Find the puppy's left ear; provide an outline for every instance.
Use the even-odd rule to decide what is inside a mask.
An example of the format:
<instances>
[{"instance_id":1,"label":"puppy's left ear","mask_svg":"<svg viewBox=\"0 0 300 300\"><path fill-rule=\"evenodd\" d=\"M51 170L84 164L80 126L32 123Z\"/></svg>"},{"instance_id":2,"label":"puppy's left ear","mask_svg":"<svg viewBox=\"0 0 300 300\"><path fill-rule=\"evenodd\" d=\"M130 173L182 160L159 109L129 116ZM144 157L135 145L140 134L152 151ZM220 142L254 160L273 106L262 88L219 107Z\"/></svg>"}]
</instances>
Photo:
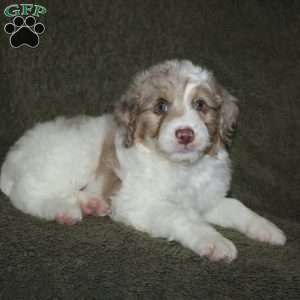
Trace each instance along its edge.
<instances>
[{"instance_id":1,"label":"puppy's left ear","mask_svg":"<svg viewBox=\"0 0 300 300\"><path fill-rule=\"evenodd\" d=\"M120 126L124 128L125 132L124 139L123 143L124 147L128 148L132 146L134 142L134 136L136 128L137 115L137 105L135 99L129 97L127 92L120 100L115 107L114 114L115 119L119 125Z\"/></svg>"},{"instance_id":2,"label":"puppy's left ear","mask_svg":"<svg viewBox=\"0 0 300 300\"><path fill-rule=\"evenodd\" d=\"M217 84L216 91L217 89L217 94L221 101L220 117L219 130L220 136L223 141L226 145L230 145L232 140L232 135L235 129L239 113L239 109L237 105L238 101L238 99L231 95L224 87L219 84Z\"/></svg>"}]
</instances>

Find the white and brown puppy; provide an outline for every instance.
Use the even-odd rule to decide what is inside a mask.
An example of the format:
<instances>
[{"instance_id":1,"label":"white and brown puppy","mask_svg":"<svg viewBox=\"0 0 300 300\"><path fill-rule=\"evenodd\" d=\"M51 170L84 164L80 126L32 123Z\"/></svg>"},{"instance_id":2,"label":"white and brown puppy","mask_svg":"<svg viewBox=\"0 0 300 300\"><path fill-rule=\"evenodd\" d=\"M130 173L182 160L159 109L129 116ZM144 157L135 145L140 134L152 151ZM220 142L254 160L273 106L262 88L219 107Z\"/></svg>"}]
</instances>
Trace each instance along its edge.
<instances>
[{"instance_id":1,"label":"white and brown puppy","mask_svg":"<svg viewBox=\"0 0 300 300\"><path fill-rule=\"evenodd\" d=\"M286 240L284 233L273 224L250 210L237 200L227 197L231 179L230 161L226 148L230 141L232 130L238 114L237 100L218 84L210 72L187 61L174 61L165 62L137 75L128 90L116 106L114 119L109 114L98 118L70 120L60 119L37 126L22 137L10 151L2 168L1 181L1 188L11 199L15 206L28 213L48 219L55 219L64 223L71 223L81 219L83 214L105 214L109 209L107 203L110 203L110 214L112 218L146 232L155 237L162 237L179 242L201 256L205 256L212 260L221 260L230 261L236 258L237 250L233 243L215 230L210 224L236 229L252 238L273 244L283 245Z\"/></svg>"}]
</instances>

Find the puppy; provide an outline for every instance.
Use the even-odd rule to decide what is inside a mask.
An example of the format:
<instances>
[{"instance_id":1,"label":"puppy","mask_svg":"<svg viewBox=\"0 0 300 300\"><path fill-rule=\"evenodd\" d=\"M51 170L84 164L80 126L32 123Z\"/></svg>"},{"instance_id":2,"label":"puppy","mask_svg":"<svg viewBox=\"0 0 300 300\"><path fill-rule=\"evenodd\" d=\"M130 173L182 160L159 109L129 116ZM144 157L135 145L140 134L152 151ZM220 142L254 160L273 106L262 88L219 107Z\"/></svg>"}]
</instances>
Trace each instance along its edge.
<instances>
[{"instance_id":1,"label":"puppy","mask_svg":"<svg viewBox=\"0 0 300 300\"><path fill-rule=\"evenodd\" d=\"M47 219L55 219L63 223L72 223L81 219L84 214L95 213L101 215L109 213L112 219L124 223L153 236L177 241L201 256L207 257L213 261L223 260L229 262L237 258L237 250L233 243L216 231L212 225L217 225L238 230L251 238L277 245L283 245L286 240L284 233L273 224L249 209L236 199L226 197L231 181L230 159L226 148L230 143L233 130L238 114L237 99L231 95L218 83L209 71L190 62L172 60L155 66L137 75L129 88L116 106L113 119L111 115L78 121L61 119L35 127L19 140L9 153L2 168L1 188L11 199L14 205L25 212Z\"/></svg>"}]
</instances>

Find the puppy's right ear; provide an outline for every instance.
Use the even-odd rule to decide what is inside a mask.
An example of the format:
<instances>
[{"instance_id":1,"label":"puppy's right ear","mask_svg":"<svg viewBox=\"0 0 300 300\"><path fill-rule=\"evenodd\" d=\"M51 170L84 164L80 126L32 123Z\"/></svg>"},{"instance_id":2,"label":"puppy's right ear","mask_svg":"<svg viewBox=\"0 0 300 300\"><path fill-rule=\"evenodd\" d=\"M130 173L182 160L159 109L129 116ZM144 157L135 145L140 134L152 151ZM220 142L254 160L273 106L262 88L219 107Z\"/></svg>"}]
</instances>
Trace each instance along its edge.
<instances>
[{"instance_id":1,"label":"puppy's right ear","mask_svg":"<svg viewBox=\"0 0 300 300\"><path fill-rule=\"evenodd\" d=\"M237 103L238 103L238 99L233 96L219 84L217 86L217 92L219 97L221 97L222 101L221 111L220 122L220 135L225 144L230 145L231 143L232 135L234 131L238 116L239 112L239 109Z\"/></svg>"},{"instance_id":2,"label":"puppy's right ear","mask_svg":"<svg viewBox=\"0 0 300 300\"><path fill-rule=\"evenodd\" d=\"M134 142L134 138L136 129L136 124L137 120L138 110L135 99L132 98L128 98L125 94L121 99L116 105L115 107L114 114L115 119L117 122L119 126L123 127L125 132L124 139L123 143L124 147L128 148L132 146Z\"/></svg>"}]
</instances>

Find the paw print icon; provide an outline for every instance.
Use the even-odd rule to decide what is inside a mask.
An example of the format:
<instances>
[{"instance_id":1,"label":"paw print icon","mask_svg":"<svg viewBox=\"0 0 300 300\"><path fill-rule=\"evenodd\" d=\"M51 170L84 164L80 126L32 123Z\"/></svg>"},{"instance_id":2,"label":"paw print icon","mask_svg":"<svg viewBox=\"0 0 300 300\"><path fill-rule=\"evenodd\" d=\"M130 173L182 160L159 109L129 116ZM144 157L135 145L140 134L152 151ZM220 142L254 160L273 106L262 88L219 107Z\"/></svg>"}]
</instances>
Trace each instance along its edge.
<instances>
[{"instance_id":1,"label":"paw print icon","mask_svg":"<svg viewBox=\"0 0 300 300\"><path fill-rule=\"evenodd\" d=\"M5 32L10 35L10 43L13 48L18 48L22 46L27 46L32 48L36 48L39 44L39 40L40 40L39 36L45 31L45 26L41 23L36 21L36 19L32 16L27 16L25 19L21 16L16 16L11 23L7 23L4 27Z\"/></svg>"}]
</instances>

